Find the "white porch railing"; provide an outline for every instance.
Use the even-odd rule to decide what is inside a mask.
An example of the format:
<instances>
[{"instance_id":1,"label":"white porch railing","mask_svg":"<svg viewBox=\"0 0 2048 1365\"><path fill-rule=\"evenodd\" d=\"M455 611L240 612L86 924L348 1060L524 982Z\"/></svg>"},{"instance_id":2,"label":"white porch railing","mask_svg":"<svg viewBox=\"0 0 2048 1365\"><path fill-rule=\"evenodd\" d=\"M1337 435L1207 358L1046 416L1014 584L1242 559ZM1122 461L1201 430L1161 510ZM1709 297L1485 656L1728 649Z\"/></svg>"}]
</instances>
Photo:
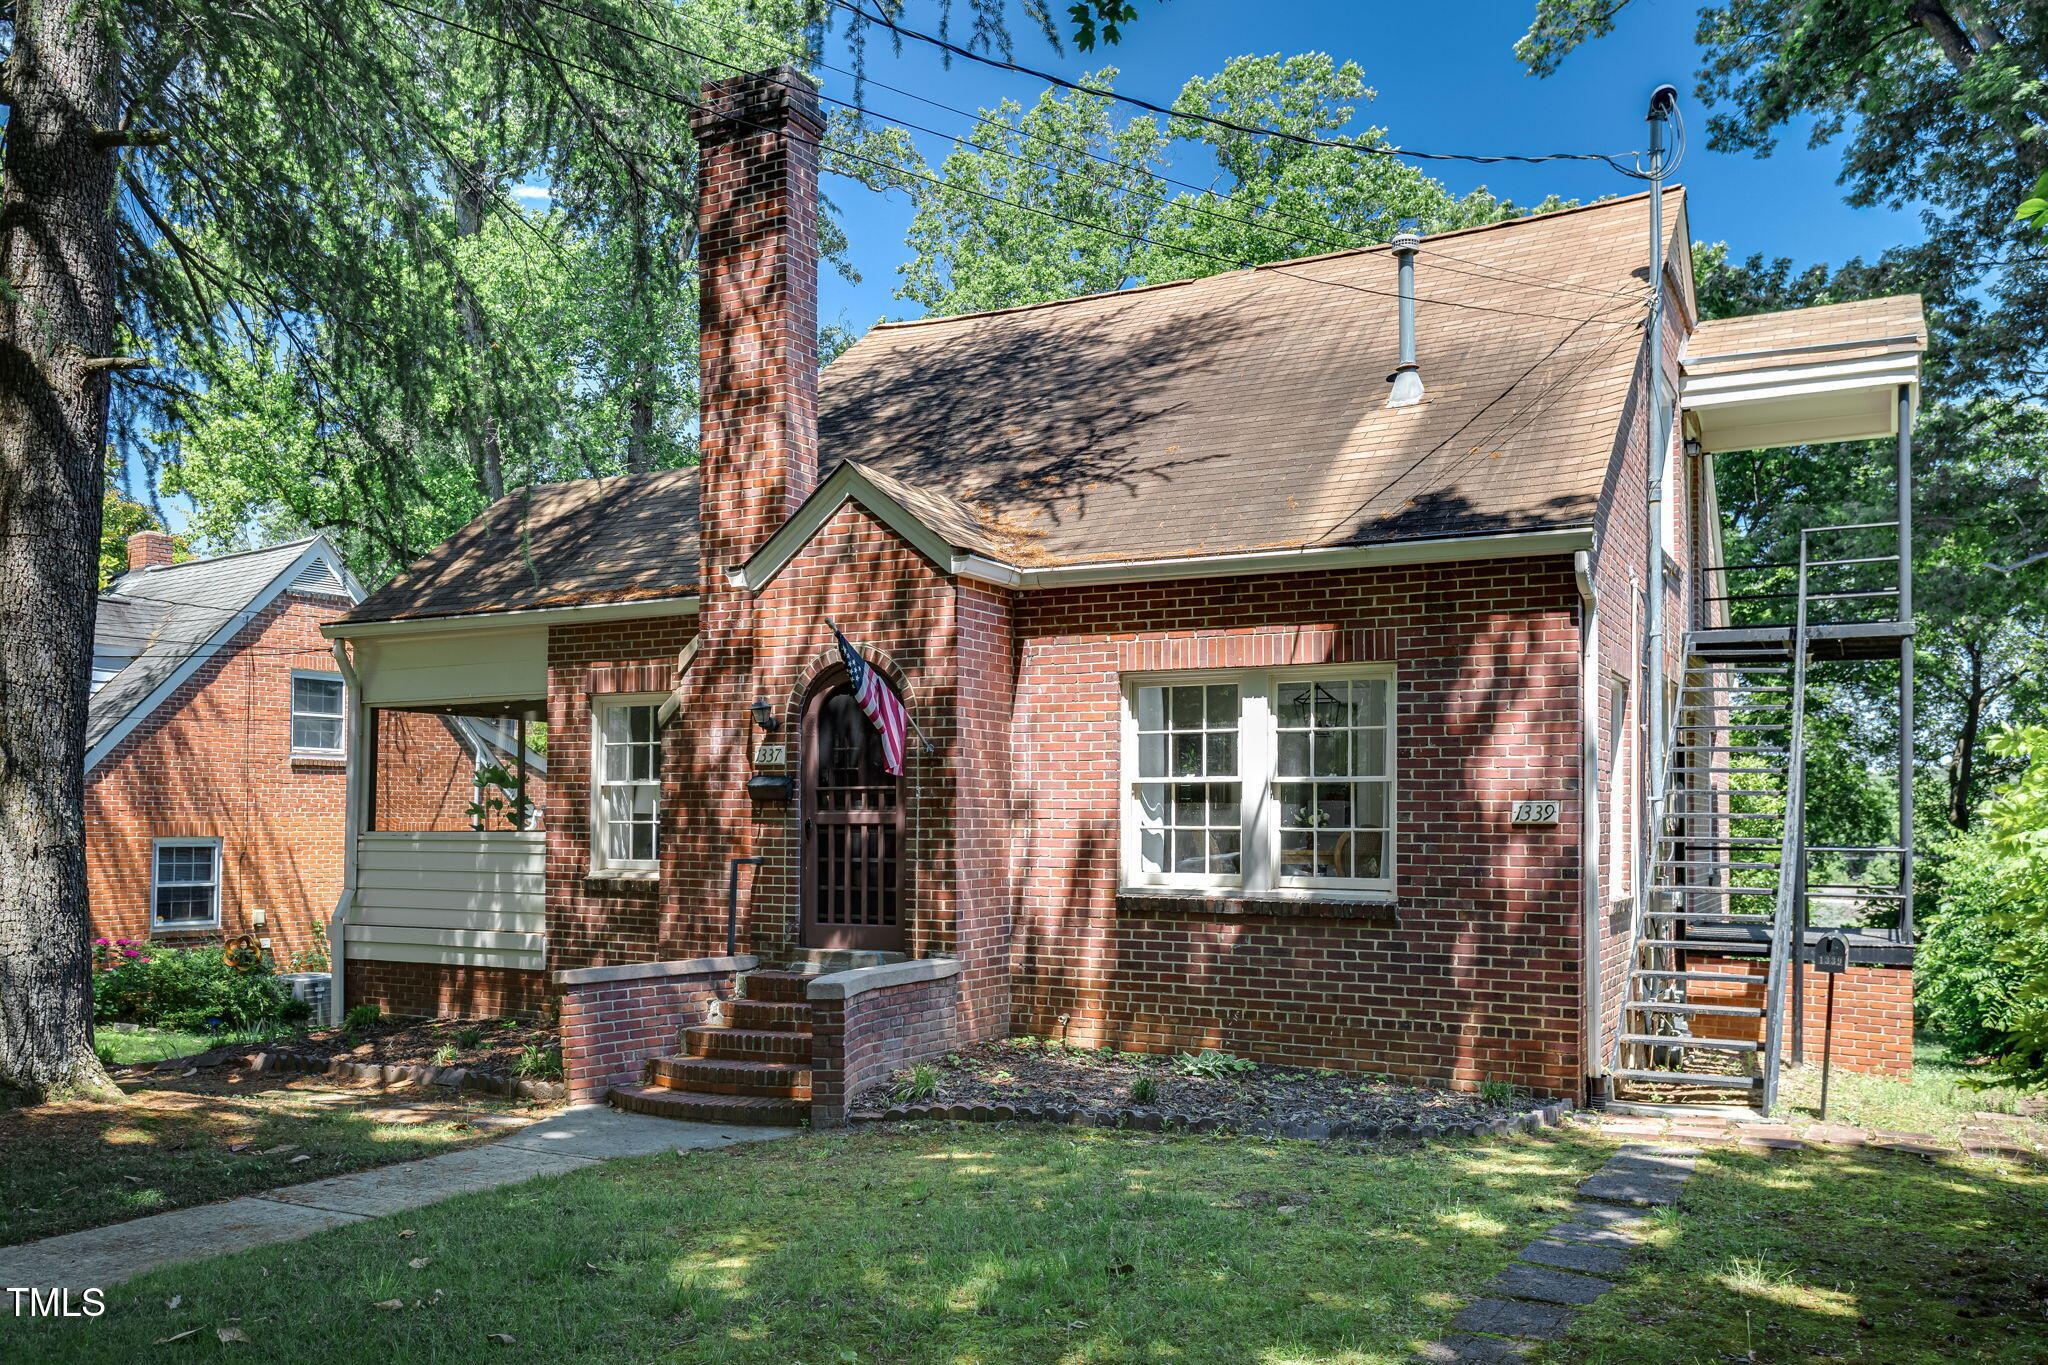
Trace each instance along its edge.
<instances>
[{"instance_id":1,"label":"white porch railing","mask_svg":"<svg viewBox=\"0 0 2048 1365\"><path fill-rule=\"evenodd\" d=\"M349 959L465 965L541 970L545 962L544 864L546 834L536 831L446 832L374 832L358 835L353 895L346 912L346 954Z\"/></svg>"}]
</instances>

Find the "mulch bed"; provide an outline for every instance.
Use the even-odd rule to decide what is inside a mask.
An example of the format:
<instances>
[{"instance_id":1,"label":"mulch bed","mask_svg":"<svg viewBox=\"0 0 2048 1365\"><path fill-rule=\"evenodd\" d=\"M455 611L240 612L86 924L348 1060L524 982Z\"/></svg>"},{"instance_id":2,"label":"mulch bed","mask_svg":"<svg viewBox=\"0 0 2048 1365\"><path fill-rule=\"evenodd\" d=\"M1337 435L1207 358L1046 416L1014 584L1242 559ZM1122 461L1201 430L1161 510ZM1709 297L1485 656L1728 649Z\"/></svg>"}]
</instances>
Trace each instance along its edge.
<instances>
[{"instance_id":1,"label":"mulch bed","mask_svg":"<svg viewBox=\"0 0 2048 1365\"><path fill-rule=\"evenodd\" d=\"M851 1106L853 1119L894 1117L915 1107L924 1118L945 1116L931 1111L950 1108L1064 1112L1069 1121L1094 1122L1131 1113L1215 1129L1272 1132L1406 1127L1418 1132L1481 1127L1516 1120L1544 1102L1522 1094L1499 1099L1361 1074L1241 1062L1215 1076L1193 1075L1191 1058L1067 1047L1055 1040L1011 1038L974 1046L899 1072L857 1094ZM936 1092L914 1094L908 1087L917 1073L936 1076ZM1133 1098L1133 1085L1149 1076L1155 1091L1141 1101Z\"/></svg>"},{"instance_id":2,"label":"mulch bed","mask_svg":"<svg viewBox=\"0 0 2048 1365\"><path fill-rule=\"evenodd\" d=\"M558 1034L553 1028L510 1020L386 1018L350 1029L320 1029L260 1043L238 1043L139 1069L183 1073L195 1068L239 1067L253 1059L262 1070L320 1071L340 1080L360 1079L387 1084L429 1084L546 1101L566 1099L568 1090L559 1073ZM519 1071L531 1049L547 1062L544 1070Z\"/></svg>"}]
</instances>

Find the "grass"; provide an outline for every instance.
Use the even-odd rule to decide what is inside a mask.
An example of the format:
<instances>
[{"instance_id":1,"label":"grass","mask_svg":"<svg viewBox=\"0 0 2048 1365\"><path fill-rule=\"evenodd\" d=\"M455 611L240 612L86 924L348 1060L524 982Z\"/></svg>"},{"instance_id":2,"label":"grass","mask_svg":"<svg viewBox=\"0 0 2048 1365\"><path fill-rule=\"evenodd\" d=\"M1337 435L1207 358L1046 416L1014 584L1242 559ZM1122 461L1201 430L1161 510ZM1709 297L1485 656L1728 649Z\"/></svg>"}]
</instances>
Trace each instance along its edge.
<instances>
[{"instance_id":1,"label":"grass","mask_svg":"<svg viewBox=\"0 0 2048 1365\"><path fill-rule=\"evenodd\" d=\"M253 1075L234 1082L221 1072L185 1079L150 1078L124 1083L126 1103L76 1101L0 1111L0 1246L447 1151L489 1136L468 1119L508 1106L472 1096L444 1099L337 1086L324 1080ZM254 1144L240 1153L229 1147Z\"/></svg>"},{"instance_id":2,"label":"grass","mask_svg":"<svg viewBox=\"0 0 2048 1365\"><path fill-rule=\"evenodd\" d=\"M1679 1212L1662 1219L1624 1287L1587 1310L1567 1339L1537 1358L1549 1365L1679 1365L1751 1361L1787 1365L1941 1365L1951 1361L2036 1365L2048 1356L2048 1325L2040 1306L2048 1290L2048 1176L2036 1169L1865 1151L1752 1153L1714 1147L1701 1158Z\"/></svg>"},{"instance_id":3,"label":"grass","mask_svg":"<svg viewBox=\"0 0 2048 1365\"><path fill-rule=\"evenodd\" d=\"M154 1342L194 1327L207 1354L219 1327L236 1325L253 1344L235 1349L245 1360L686 1361L693 1365L1012 1365L1174 1361L1174 1365L1395 1365L1442 1331L1448 1316L1526 1240L1558 1217L1574 1184L1609 1154L1610 1144L1573 1134L1356 1154L1328 1145L1215 1137L1151 1137L1100 1130L914 1126L896 1131L861 1130L606 1164L226 1258L164 1269L110 1291L108 1315L95 1321L41 1323L47 1355L74 1363L152 1358Z\"/></svg>"},{"instance_id":4,"label":"grass","mask_svg":"<svg viewBox=\"0 0 2048 1365\"><path fill-rule=\"evenodd\" d=\"M152 1028L117 1030L102 1027L95 1030L94 1044L106 1065L125 1065L155 1062L204 1052L210 1049L238 1043L254 1043L276 1036L277 1031L198 1033Z\"/></svg>"},{"instance_id":5,"label":"grass","mask_svg":"<svg viewBox=\"0 0 2048 1365\"><path fill-rule=\"evenodd\" d=\"M1935 1136L1943 1145L1957 1145L1960 1127L1977 1111L2010 1112L2030 1092L2012 1087L1980 1087L1969 1083L1978 1070L1939 1041L1922 1038L1915 1046L1915 1070L1909 1081L1835 1070L1830 1083L1829 1121L1884 1130L1923 1133ZM1784 1103L1780 1116L1794 1122L1817 1119L1821 1072L1817 1064L1784 1071L1781 1092Z\"/></svg>"}]
</instances>

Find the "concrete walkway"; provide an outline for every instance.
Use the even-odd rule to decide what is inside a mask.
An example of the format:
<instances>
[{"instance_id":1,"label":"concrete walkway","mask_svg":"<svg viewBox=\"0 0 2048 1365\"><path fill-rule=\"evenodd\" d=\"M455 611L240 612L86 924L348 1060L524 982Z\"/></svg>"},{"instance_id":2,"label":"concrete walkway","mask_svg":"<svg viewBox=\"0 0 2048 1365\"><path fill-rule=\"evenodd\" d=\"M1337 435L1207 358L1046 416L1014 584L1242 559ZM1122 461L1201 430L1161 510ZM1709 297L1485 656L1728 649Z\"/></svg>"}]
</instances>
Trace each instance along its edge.
<instances>
[{"instance_id":1,"label":"concrete walkway","mask_svg":"<svg viewBox=\"0 0 2048 1365\"><path fill-rule=\"evenodd\" d=\"M705 1149L790 1135L795 1129L712 1125L646 1117L594 1105L579 1107L529 1126L501 1140L458 1151L0 1249L0 1286L104 1288L165 1264L229 1253L265 1244L302 1238L328 1229L430 1205L453 1196L578 1170L603 1160L685 1149Z\"/></svg>"}]
</instances>

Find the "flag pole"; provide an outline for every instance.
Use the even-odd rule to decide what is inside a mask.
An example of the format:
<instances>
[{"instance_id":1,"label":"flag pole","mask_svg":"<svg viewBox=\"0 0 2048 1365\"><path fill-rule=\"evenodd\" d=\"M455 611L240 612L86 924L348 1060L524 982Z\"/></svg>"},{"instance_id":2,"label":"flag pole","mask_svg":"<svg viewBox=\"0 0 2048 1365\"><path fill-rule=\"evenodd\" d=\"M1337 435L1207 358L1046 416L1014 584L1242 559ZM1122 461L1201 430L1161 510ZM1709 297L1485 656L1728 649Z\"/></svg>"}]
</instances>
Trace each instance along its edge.
<instances>
[{"instance_id":1,"label":"flag pole","mask_svg":"<svg viewBox=\"0 0 2048 1365\"><path fill-rule=\"evenodd\" d=\"M923 751L927 754L936 753L936 748L924 733L906 704L903 708L905 718L921 744ZM840 640L845 638L836 623L827 617L825 623Z\"/></svg>"}]
</instances>

